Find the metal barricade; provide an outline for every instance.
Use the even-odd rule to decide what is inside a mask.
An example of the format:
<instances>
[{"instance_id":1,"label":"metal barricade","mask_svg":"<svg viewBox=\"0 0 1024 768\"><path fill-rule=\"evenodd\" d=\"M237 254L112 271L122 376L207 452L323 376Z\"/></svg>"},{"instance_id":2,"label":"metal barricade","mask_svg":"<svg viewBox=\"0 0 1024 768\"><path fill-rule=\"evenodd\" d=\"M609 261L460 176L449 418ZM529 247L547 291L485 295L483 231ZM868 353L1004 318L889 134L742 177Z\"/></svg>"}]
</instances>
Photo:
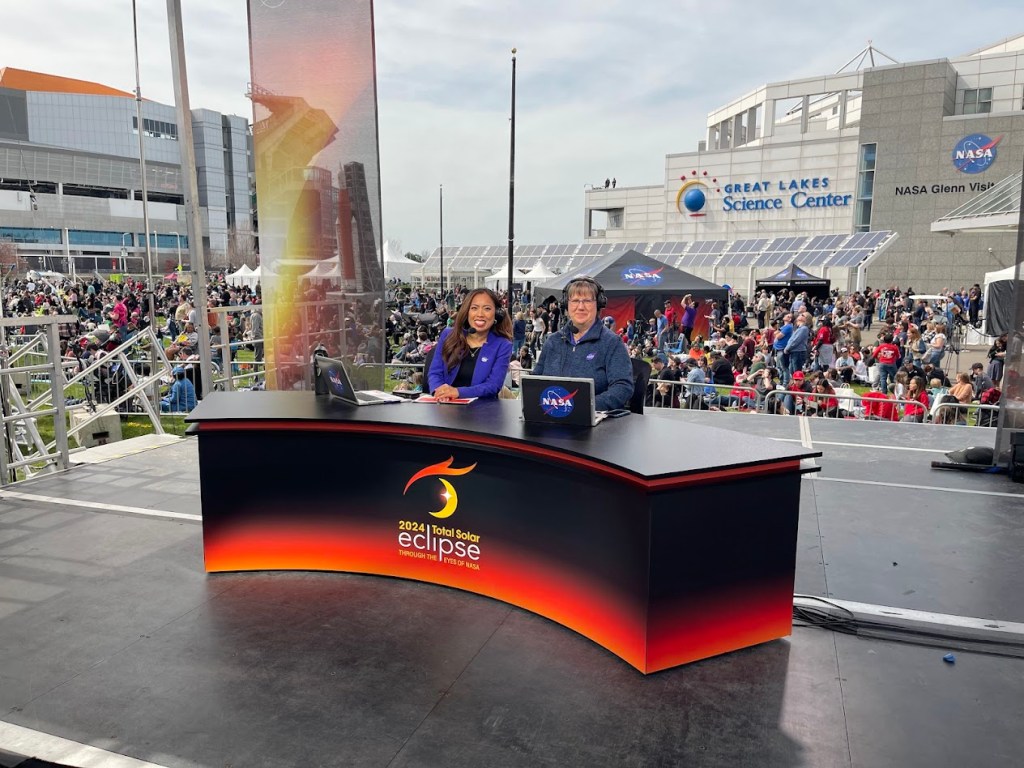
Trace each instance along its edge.
<instances>
[{"instance_id":1,"label":"metal barricade","mask_svg":"<svg viewBox=\"0 0 1024 768\"><path fill-rule=\"evenodd\" d=\"M650 407L659 408L722 409L755 407L758 399L756 389L746 385L733 385L654 379L648 381L647 401Z\"/></svg>"}]
</instances>

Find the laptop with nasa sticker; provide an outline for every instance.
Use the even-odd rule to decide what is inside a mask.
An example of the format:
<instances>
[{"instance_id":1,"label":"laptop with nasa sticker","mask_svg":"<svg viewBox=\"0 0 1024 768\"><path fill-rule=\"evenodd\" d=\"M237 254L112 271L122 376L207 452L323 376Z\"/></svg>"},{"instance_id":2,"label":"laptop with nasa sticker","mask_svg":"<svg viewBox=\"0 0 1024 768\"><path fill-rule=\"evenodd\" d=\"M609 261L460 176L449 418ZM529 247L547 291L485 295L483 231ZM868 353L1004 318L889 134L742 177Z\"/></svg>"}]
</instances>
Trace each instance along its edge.
<instances>
[{"instance_id":1,"label":"laptop with nasa sticker","mask_svg":"<svg viewBox=\"0 0 1024 768\"><path fill-rule=\"evenodd\" d=\"M525 422L590 427L596 426L605 417L605 413L596 413L595 406L594 383L592 379L584 378L537 376L523 375L520 382L523 416Z\"/></svg>"},{"instance_id":2,"label":"laptop with nasa sticker","mask_svg":"<svg viewBox=\"0 0 1024 768\"><path fill-rule=\"evenodd\" d=\"M404 402L402 398L382 391L372 390L357 390L354 386L345 361L341 360L318 356L316 360L320 376L328 394L349 404L360 406L399 402Z\"/></svg>"}]
</instances>

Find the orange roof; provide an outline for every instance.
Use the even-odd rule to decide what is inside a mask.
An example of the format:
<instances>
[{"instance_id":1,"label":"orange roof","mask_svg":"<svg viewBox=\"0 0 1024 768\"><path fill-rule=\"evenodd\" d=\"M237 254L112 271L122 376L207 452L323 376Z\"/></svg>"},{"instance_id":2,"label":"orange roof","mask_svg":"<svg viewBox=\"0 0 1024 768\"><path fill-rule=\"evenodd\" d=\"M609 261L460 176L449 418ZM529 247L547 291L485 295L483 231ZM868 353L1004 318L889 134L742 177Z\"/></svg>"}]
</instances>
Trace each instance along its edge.
<instances>
[{"instance_id":1,"label":"orange roof","mask_svg":"<svg viewBox=\"0 0 1024 768\"><path fill-rule=\"evenodd\" d=\"M17 90L40 92L51 92L90 95L102 95L134 98L134 94L109 87L101 84L83 80L17 69L10 67L0 68L0 87Z\"/></svg>"}]
</instances>

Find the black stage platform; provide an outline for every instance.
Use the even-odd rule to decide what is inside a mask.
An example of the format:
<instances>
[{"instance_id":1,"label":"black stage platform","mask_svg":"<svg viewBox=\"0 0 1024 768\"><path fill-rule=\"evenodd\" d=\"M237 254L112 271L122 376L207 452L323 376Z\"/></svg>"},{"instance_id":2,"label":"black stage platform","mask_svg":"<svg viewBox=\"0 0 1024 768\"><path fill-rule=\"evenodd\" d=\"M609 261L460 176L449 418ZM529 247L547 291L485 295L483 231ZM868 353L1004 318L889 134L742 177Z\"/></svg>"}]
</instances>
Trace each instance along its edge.
<instances>
[{"instance_id":1,"label":"black stage platform","mask_svg":"<svg viewBox=\"0 0 1024 768\"><path fill-rule=\"evenodd\" d=\"M107 751L76 764L119 765L119 754L171 768L182 766L1008 766L1024 762L1024 660L959 652L954 666L942 661L946 650L796 628L792 637L645 677L607 651L552 622L486 598L432 585L357 575L298 573L205 575L202 560L196 442L185 442L0 492L0 750L52 759L83 744ZM681 440L692 420L784 440L824 452L821 473L803 481L796 589L803 593L925 611L1024 622L1024 488L998 476L937 472L928 466L942 451L993 441L993 430L678 412L651 416L676 420ZM771 499L736 498L725 491L716 515L738 505L771 505ZM258 477L223 478L239 494L259 493Z\"/></svg>"}]
</instances>

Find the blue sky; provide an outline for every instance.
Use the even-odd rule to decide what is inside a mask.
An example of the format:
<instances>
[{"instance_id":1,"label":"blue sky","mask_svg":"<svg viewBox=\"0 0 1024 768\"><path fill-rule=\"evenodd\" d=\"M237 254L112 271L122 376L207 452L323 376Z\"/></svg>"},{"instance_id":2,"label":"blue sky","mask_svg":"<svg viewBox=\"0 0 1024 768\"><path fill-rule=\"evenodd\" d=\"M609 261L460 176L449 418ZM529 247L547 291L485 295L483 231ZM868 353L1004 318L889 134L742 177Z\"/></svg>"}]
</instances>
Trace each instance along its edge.
<instances>
[{"instance_id":1,"label":"blue sky","mask_svg":"<svg viewBox=\"0 0 1024 768\"><path fill-rule=\"evenodd\" d=\"M375 3L384 234L416 253L438 245L437 185L445 184L445 245L503 244L507 238L511 47L518 48L517 83L516 242L524 244L583 240L583 186L614 175L625 186L663 183L665 154L692 151L703 134L707 112L764 83L837 71L870 41L900 62L957 56L1024 31L1024 6L1017 1L987 3L982 10L961 2L880 0L832 3L795 1L786 3L589 0L515 0L379 0ZM0 39L0 64L92 80L133 91L131 0L34 0L28 3L6 3ZM182 0L192 106L252 116L245 92L249 77L245 0ZM164 0L138 0L143 95L167 103L173 103Z\"/></svg>"}]
</instances>

